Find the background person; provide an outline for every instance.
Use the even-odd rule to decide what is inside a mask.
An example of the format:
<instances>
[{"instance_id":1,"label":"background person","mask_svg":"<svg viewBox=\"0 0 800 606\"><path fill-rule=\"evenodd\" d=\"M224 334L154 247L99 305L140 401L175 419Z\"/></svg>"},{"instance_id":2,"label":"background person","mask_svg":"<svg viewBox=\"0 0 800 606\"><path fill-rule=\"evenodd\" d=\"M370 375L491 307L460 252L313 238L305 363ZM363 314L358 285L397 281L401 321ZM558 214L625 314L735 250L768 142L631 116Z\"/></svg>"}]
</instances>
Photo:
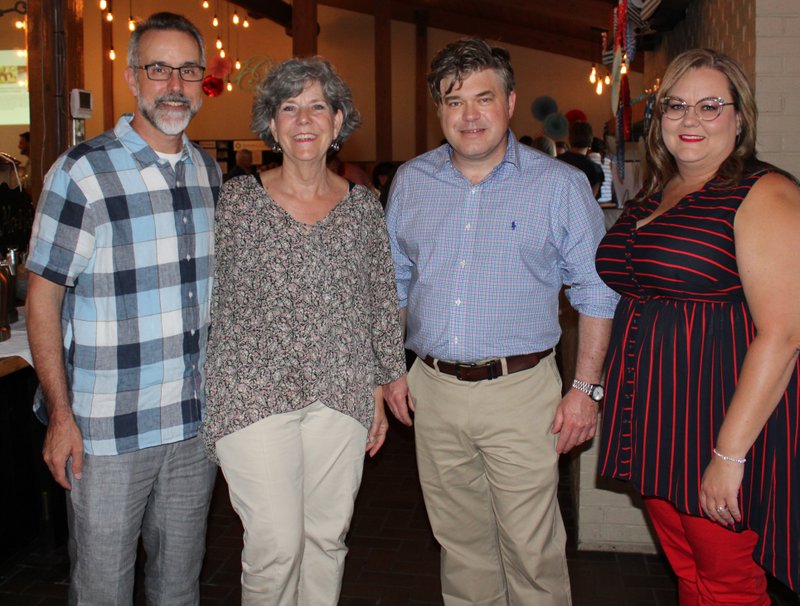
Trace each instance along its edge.
<instances>
[{"instance_id":1,"label":"background person","mask_svg":"<svg viewBox=\"0 0 800 606\"><path fill-rule=\"evenodd\" d=\"M575 121L570 124L569 149L558 155L558 159L568 163L584 172L589 182L593 195L597 198L605 178L602 167L587 157L593 140L592 125L584 121Z\"/></svg>"},{"instance_id":2,"label":"background person","mask_svg":"<svg viewBox=\"0 0 800 606\"><path fill-rule=\"evenodd\" d=\"M69 604L132 604L137 541L141 535L147 557L144 588L148 604L198 604L207 515L216 469L207 459L197 433L204 410L203 372L212 280L214 205L222 177L216 163L182 134L201 105L205 55L202 35L184 16L159 12L138 26L131 35L125 79L138 104L133 114L122 115L114 129L70 149L58 159L46 176L36 216L27 265L30 274L27 306L28 334L41 389L36 400L37 412L49 421L42 455L56 481L67 490L70 572Z\"/></svg>"},{"instance_id":3,"label":"background person","mask_svg":"<svg viewBox=\"0 0 800 606\"><path fill-rule=\"evenodd\" d=\"M796 235L800 229L800 191L793 179L755 158L757 112L752 90L741 67L730 58L708 50L690 50L676 57L664 74L648 136L645 187L600 244L596 264L603 279L622 295L615 317L607 363L607 395L599 460L601 475L630 482L640 492L660 542L678 578L680 603L770 605L763 567L798 591L800 518L798 438L798 347L800 343L800 247Z\"/></svg>"},{"instance_id":4,"label":"background person","mask_svg":"<svg viewBox=\"0 0 800 606\"><path fill-rule=\"evenodd\" d=\"M514 75L508 51L474 38L449 44L434 57L427 80L448 143L399 167L386 209L401 308L407 317L407 346L419 356L408 375L386 387L387 400L395 417L409 426L414 418L418 468L427 511L437 541L441 544L441 581L445 605L568 605L571 598L565 554L565 532L557 504L558 456L593 437L597 422L600 378L616 296L603 285L594 268L594 251L604 232L602 215L581 172L517 142L508 125L515 107ZM563 283L570 284L570 300L581 315L576 381L564 397L553 351L559 339L558 296Z\"/></svg>"},{"instance_id":5,"label":"background person","mask_svg":"<svg viewBox=\"0 0 800 606\"><path fill-rule=\"evenodd\" d=\"M283 164L258 176L240 176L224 184L217 209L217 260L207 372L208 411L203 431L209 454L219 461L229 486L231 501L245 528L242 558L242 603L256 605L337 605L347 548L344 543L362 476L365 449L372 457L382 446L388 426L379 387L403 375L405 367L391 259L381 205L368 189L349 182L326 168L326 156L351 134L360 121L349 89L327 61L319 57L284 61L269 72L255 93L251 128L272 148L283 150Z\"/></svg>"}]
</instances>

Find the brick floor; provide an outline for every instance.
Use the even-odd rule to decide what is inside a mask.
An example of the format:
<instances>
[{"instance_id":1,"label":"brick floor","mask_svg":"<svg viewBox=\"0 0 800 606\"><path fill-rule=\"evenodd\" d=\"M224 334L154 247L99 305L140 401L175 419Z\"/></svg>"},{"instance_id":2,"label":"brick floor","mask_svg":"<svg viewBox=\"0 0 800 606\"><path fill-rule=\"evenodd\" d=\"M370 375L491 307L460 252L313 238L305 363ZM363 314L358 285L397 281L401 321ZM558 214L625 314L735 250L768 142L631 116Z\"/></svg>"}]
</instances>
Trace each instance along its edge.
<instances>
[{"instance_id":1,"label":"brick floor","mask_svg":"<svg viewBox=\"0 0 800 606\"><path fill-rule=\"evenodd\" d=\"M393 422L388 442L376 458L368 461L348 541L350 547L339 606L441 606L438 549L429 527L416 474L412 432ZM574 606L677 606L676 580L661 556L576 551L571 538L567 548ZM0 604L18 606L53 606L66 604L68 565L65 546L41 537L23 551L0 563ZM208 606L230 606L240 604L239 576L242 528L230 505L222 476L218 480L209 521L208 546L201 581L201 604ZM562 465L561 502L568 534L573 537L572 508L567 490L566 465ZM800 602L791 592L771 582L775 590L775 603L784 606L797 606ZM135 604L144 604L141 588L137 582Z\"/></svg>"}]
</instances>

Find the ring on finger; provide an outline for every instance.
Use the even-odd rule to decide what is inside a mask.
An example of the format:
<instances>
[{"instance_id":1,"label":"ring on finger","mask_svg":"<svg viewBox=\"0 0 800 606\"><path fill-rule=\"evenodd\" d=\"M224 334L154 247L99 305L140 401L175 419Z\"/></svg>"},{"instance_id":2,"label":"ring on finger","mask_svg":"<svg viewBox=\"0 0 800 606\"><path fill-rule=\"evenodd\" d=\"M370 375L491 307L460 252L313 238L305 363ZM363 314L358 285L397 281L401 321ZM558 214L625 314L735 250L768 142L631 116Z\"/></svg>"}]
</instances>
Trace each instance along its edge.
<instances>
[{"instance_id":1,"label":"ring on finger","mask_svg":"<svg viewBox=\"0 0 800 606\"><path fill-rule=\"evenodd\" d=\"M715 508L717 513L720 514L728 509L727 506L723 505L722 506L718 506Z\"/></svg>"}]
</instances>

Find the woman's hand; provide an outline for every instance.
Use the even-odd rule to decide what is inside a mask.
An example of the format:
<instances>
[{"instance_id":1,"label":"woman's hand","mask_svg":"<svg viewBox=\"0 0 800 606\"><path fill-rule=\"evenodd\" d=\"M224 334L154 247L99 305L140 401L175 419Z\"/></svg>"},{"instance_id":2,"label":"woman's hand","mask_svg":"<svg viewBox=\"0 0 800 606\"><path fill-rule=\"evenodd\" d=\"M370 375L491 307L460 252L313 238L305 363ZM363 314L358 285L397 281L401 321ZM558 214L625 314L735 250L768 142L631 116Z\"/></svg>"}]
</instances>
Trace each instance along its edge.
<instances>
[{"instance_id":1,"label":"woman's hand","mask_svg":"<svg viewBox=\"0 0 800 606\"><path fill-rule=\"evenodd\" d=\"M710 519L726 526L741 521L741 513L738 501L738 496L744 473L744 464L723 460L714 456L706 468L701 482L699 499L702 509Z\"/></svg>"},{"instance_id":2,"label":"woman's hand","mask_svg":"<svg viewBox=\"0 0 800 606\"><path fill-rule=\"evenodd\" d=\"M367 443L364 450L372 457L380 450L385 441L389 425L386 416L384 407L383 390L383 386L377 386L374 391L374 397L375 401L374 408L374 415L371 427L369 431Z\"/></svg>"}]
</instances>

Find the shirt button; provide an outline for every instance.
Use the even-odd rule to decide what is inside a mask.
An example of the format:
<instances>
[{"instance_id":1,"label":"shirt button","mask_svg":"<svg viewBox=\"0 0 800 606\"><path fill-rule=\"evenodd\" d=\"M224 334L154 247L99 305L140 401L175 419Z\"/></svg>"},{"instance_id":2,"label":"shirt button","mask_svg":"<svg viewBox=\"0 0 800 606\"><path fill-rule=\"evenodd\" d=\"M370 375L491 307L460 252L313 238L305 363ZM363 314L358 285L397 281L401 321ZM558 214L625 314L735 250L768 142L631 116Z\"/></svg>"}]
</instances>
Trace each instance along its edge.
<instances>
[{"instance_id":1,"label":"shirt button","mask_svg":"<svg viewBox=\"0 0 800 606\"><path fill-rule=\"evenodd\" d=\"M453 339L453 343L456 344L458 343L458 337L454 337Z\"/></svg>"},{"instance_id":2,"label":"shirt button","mask_svg":"<svg viewBox=\"0 0 800 606\"><path fill-rule=\"evenodd\" d=\"M188 294L188 296L190 299L193 298L194 294L193 291L189 291Z\"/></svg>"},{"instance_id":3,"label":"shirt button","mask_svg":"<svg viewBox=\"0 0 800 606\"><path fill-rule=\"evenodd\" d=\"M191 255L187 254L185 258L187 261L191 260Z\"/></svg>"},{"instance_id":4,"label":"shirt button","mask_svg":"<svg viewBox=\"0 0 800 606\"><path fill-rule=\"evenodd\" d=\"M188 223L188 219L185 215L182 220L184 224Z\"/></svg>"},{"instance_id":5,"label":"shirt button","mask_svg":"<svg viewBox=\"0 0 800 606\"><path fill-rule=\"evenodd\" d=\"M471 224L467 223L469 224L466 224L465 228L467 231L471 229Z\"/></svg>"},{"instance_id":6,"label":"shirt button","mask_svg":"<svg viewBox=\"0 0 800 606\"><path fill-rule=\"evenodd\" d=\"M465 260L461 260L459 263L459 266L462 268L464 268L466 263Z\"/></svg>"},{"instance_id":7,"label":"shirt button","mask_svg":"<svg viewBox=\"0 0 800 606\"><path fill-rule=\"evenodd\" d=\"M195 329L191 329L190 332L191 335L194 336L196 332L196 330Z\"/></svg>"},{"instance_id":8,"label":"shirt button","mask_svg":"<svg viewBox=\"0 0 800 606\"><path fill-rule=\"evenodd\" d=\"M460 306L461 302L461 300L460 299L456 299L455 302L456 306Z\"/></svg>"},{"instance_id":9,"label":"shirt button","mask_svg":"<svg viewBox=\"0 0 800 606\"><path fill-rule=\"evenodd\" d=\"M471 194L475 194L477 190L477 188L473 186L471 189Z\"/></svg>"}]
</instances>

